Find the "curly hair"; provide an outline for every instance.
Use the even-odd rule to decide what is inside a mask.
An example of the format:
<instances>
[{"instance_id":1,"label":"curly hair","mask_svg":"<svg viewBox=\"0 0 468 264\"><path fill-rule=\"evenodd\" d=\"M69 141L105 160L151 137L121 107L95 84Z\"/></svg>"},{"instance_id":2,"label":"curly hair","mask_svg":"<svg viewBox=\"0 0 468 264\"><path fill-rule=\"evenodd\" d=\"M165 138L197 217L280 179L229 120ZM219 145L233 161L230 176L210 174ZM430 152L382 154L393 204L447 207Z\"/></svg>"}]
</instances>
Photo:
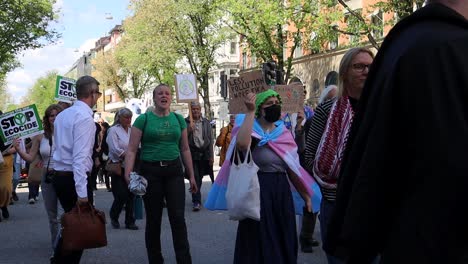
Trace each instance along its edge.
<instances>
[{"instance_id":1,"label":"curly hair","mask_svg":"<svg viewBox=\"0 0 468 264\"><path fill-rule=\"evenodd\" d=\"M49 139L52 137L53 133L53 123L52 125L49 121L49 118L53 110L57 111L57 114L61 112L63 109L60 105L56 104L53 104L46 108L43 119L44 136L48 139Z\"/></svg>"}]
</instances>

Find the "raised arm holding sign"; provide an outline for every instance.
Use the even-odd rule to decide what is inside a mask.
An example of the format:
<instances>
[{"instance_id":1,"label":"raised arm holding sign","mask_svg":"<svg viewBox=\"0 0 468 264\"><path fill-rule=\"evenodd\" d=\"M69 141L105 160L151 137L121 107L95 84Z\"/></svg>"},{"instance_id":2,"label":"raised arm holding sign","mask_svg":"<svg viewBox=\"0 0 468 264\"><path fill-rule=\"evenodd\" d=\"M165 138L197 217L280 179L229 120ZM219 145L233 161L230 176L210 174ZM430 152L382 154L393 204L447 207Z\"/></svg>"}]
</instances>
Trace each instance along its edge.
<instances>
[{"instance_id":1,"label":"raised arm holding sign","mask_svg":"<svg viewBox=\"0 0 468 264\"><path fill-rule=\"evenodd\" d=\"M43 132L43 128L42 123L37 112L36 106L34 104L5 113L0 116L1 131L0 135L5 145L12 143L15 138L20 138L31 137L35 135L39 134Z\"/></svg>"},{"instance_id":2,"label":"raised arm holding sign","mask_svg":"<svg viewBox=\"0 0 468 264\"><path fill-rule=\"evenodd\" d=\"M254 71L247 73L243 74L239 77L231 78L228 80L229 96L229 104L228 106L230 115L231 114L246 113L247 110L244 102L246 98L247 94L251 93L256 94L266 91L269 87L265 83L263 75L261 71Z\"/></svg>"}]
</instances>

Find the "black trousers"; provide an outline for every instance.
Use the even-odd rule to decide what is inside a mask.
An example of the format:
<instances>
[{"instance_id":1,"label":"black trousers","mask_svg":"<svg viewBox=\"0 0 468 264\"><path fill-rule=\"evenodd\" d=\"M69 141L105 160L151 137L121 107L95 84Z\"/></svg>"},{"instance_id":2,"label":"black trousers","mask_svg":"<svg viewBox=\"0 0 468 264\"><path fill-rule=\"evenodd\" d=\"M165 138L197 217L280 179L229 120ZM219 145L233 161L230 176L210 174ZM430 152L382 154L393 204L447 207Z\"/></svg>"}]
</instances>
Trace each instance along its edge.
<instances>
[{"instance_id":1,"label":"black trousers","mask_svg":"<svg viewBox=\"0 0 468 264\"><path fill-rule=\"evenodd\" d=\"M209 165L209 161L207 160L193 160L192 163L193 163L194 177L197 184L198 189L197 193L192 194L192 200L193 204L201 204L201 189L203 177L206 175L210 175L210 179L212 174L213 170L212 166ZM213 177L212 181L213 183L214 179ZM210 171L210 166L211 168L211 174Z\"/></svg>"},{"instance_id":2,"label":"black trousers","mask_svg":"<svg viewBox=\"0 0 468 264\"><path fill-rule=\"evenodd\" d=\"M131 225L135 223L134 212L134 200L135 196L130 192L124 179L124 173L122 169L122 176L119 176L112 174L111 175L113 186L112 191L114 198L114 200L110 210L110 218L118 221L119 216L125 204L125 226Z\"/></svg>"},{"instance_id":3,"label":"black trousers","mask_svg":"<svg viewBox=\"0 0 468 264\"><path fill-rule=\"evenodd\" d=\"M178 264L187 264L192 262L190 252L184 213L185 213L185 185L182 171L182 167L179 160L179 163L164 167L161 167L159 163L141 162L140 172L148 181L146 193L143 197L146 213L146 222L145 239L149 263L154 264L164 263L164 259L161 250L161 243L160 239L161 229L161 223L163 207L163 201L166 200L168 215L171 227L173 242L176 258Z\"/></svg>"},{"instance_id":4,"label":"black trousers","mask_svg":"<svg viewBox=\"0 0 468 264\"><path fill-rule=\"evenodd\" d=\"M91 173L88 178L88 185L93 189L91 190L96 190L97 188L97 178L100 167L95 165L93 162L93 165Z\"/></svg>"},{"instance_id":5,"label":"black trousers","mask_svg":"<svg viewBox=\"0 0 468 264\"><path fill-rule=\"evenodd\" d=\"M57 172L52 182L58 199L63 208L65 212L69 212L76 205L78 196L77 195L75 187L75 183L72 172ZM56 263L70 264L79 263L83 252L83 250L78 251L66 252L62 252L62 238L60 237L54 256ZM90 196L90 186L88 186L88 199L93 197L91 192Z\"/></svg>"}]
</instances>

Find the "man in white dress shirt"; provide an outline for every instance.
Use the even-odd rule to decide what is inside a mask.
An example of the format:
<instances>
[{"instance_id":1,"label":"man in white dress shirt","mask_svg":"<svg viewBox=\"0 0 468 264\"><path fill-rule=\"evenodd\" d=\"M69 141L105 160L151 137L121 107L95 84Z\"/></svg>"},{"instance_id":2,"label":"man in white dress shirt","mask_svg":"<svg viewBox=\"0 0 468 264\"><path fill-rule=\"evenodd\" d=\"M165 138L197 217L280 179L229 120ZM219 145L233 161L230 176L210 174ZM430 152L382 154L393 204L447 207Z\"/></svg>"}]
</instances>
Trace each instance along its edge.
<instances>
[{"instance_id":1,"label":"man in white dress shirt","mask_svg":"<svg viewBox=\"0 0 468 264\"><path fill-rule=\"evenodd\" d=\"M65 212L69 212L74 207L76 203L89 203L93 196L92 191L87 185L87 174L92 170L92 153L95 137L95 133L96 127L94 123L92 107L95 106L98 99L102 94L99 90L99 82L94 78L90 76L83 76L78 79L76 83L76 89L77 101L70 107L61 112L57 117L54 123L54 137L56 148L53 157L56 174L54 178L53 183L57 196ZM67 252L69 253L61 252L61 239L56 250L55 256L51 262L56 263L79 263L83 251Z\"/></svg>"}]
</instances>

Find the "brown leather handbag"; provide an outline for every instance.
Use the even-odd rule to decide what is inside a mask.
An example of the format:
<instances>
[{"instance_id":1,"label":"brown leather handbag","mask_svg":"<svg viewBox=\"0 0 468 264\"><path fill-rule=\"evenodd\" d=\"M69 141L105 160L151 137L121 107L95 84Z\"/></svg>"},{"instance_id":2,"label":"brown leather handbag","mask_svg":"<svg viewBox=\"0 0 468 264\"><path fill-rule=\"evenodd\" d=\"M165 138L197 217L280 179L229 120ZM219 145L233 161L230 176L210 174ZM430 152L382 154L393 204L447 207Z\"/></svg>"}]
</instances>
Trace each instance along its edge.
<instances>
[{"instance_id":1,"label":"brown leather handbag","mask_svg":"<svg viewBox=\"0 0 468 264\"><path fill-rule=\"evenodd\" d=\"M109 173L113 174L117 176L121 176L122 175L122 171L121 162L115 162L115 163L110 160L108 160L105 167L106 171L111 172Z\"/></svg>"},{"instance_id":2,"label":"brown leather handbag","mask_svg":"<svg viewBox=\"0 0 468 264\"><path fill-rule=\"evenodd\" d=\"M106 222L104 212L98 210L89 204L79 205L77 204L70 212L66 213L61 217L62 233L61 233L63 241L62 248L67 251L73 251L94 248L103 247L107 245L106 228L105 226Z\"/></svg>"}]
</instances>

